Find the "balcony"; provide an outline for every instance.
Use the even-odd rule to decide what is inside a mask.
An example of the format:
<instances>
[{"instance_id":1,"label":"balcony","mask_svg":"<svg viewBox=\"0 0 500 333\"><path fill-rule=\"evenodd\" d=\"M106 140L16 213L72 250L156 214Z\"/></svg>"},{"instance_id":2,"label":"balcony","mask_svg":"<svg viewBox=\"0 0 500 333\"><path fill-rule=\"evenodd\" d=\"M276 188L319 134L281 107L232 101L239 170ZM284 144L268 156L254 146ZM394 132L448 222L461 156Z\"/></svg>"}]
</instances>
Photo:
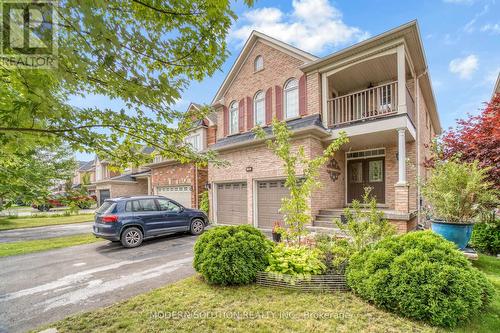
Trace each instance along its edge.
<instances>
[{"instance_id":1,"label":"balcony","mask_svg":"<svg viewBox=\"0 0 500 333\"><path fill-rule=\"evenodd\" d=\"M394 115L398 113L398 82L394 81L389 83L383 84L370 88L358 91L327 100L327 111L328 127L335 127L357 122ZM406 88L407 113L412 121L414 120L414 103L407 85Z\"/></svg>"}]
</instances>

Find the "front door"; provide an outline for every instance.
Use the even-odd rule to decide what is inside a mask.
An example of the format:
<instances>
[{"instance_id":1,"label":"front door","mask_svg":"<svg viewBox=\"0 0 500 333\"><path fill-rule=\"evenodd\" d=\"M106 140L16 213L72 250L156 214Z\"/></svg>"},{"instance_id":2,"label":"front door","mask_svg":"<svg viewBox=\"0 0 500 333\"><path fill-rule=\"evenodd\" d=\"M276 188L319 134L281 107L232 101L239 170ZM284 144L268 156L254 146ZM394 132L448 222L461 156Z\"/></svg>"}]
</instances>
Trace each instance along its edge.
<instances>
[{"instance_id":1,"label":"front door","mask_svg":"<svg viewBox=\"0 0 500 333\"><path fill-rule=\"evenodd\" d=\"M385 203L385 157L377 157L375 158L359 159L347 161L347 202L350 203L354 200L362 201L366 186L371 188L371 196L375 197L378 203Z\"/></svg>"}]
</instances>

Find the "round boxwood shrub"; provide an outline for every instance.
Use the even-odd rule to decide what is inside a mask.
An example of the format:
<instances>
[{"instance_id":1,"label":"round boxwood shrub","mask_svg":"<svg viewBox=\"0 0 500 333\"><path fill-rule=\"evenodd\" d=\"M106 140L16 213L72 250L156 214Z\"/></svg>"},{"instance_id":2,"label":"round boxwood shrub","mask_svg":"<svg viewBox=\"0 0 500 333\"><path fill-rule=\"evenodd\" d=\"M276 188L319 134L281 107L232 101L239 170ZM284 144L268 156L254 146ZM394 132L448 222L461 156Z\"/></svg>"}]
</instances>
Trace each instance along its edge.
<instances>
[{"instance_id":1,"label":"round boxwood shrub","mask_svg":"<svg viewBox=\"0 0 500 333\"><path fill-rule=\"evenodd\" d=\"M257 272L264 271L268 263L267 257L272 248L272 244L264 235L260 230L248 225L241 225L239 226L221 226L210 229L201 235L196 242L194 248L194 267L205 279L210 284L226 285L247 284L255 281Z\"/></svg>"},{"instance_id":2,"label":"round boxwood shrub","mask_svg":"<svg viewBox=\"0 0 500 333\"><path fill-rule=\"evenodd\" d=\"M481 272L474 268L461 252L456 249L454 245L438 235L430 231L422 231L386 238L373 247L352 256L347 271L347 277L348 285L360 296L378 306L409 318L426 321L433 325L449 327L453 327L461 321L469 319L491 300L494 291L492 285Z\"/></svg>"}]
</instances>

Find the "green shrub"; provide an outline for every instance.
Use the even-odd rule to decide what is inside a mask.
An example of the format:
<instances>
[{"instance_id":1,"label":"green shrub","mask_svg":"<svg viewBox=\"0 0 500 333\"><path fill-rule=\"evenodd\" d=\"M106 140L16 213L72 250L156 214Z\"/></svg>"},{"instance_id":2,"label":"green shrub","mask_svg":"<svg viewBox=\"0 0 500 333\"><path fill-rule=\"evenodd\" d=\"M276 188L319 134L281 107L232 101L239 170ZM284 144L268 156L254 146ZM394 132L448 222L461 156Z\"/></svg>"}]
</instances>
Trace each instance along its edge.
<instances>
[{"instance_id":1,"label":"green shrub","mask_svg":"<svg viewBox=\"0 0 500 333\"><path fill-rule=\"evenodd\" d=\"M242 225L240 226L222 226L213 228L208 230L199 237L194 246L194 267L205 279L210 284L226 285L245 284L255 281L257 272L262 271L267 267L268 261L268 255L272 249L272 243L257 229L248 225Z\"/></svg>"},{"instance_id":2,"label":"green shrub","mask_svg":"<svg viewBox=\"0 0 500 333\"><path fill-rule=\"evenodd\" d=\"M481 222L474 225L474 227L470 243L471 243L472 247L481 252L496 255L500 253L500 219L497 219L490 222Z\"/></svg>"},{"instance_id":3,"label":"green shrub","mask_svg":"<svg viewBox=\"0 0 500 333\"><path fill-rule=\"evenodd\" d=\"M482 273L472 267L470 263L461 252L455 249L455 245L430 231L422 231L386 238L373 247L352 256L347 269L347 277L348 285L360 296L378 306L409 318L425 321L438 326L452 327L478 313L481 308L491 301L494 292L491 284Z\"/></svg>"},{"instance_id":4,"label":"green shrub","mask_svg":"<svg viewBox=\"0 0 500 333\"><path fill-rule=\"evenodd\" d=\"M200 201L200 210L204 212L208 215L209 213L209 195L208 191L204 191L200 196L201 196Z\"/></svg>"},{"instance_id":5,"label":"green shrub","mask_svg":"<svg viewBox=\"0 0 500 333\"><path fill-rule=\"evenodd\" d=\"M288 275L300 278L307 277L320 274L324 272L326 268L325 264L321 261L322 253L319 249L302 246L288 246L282 243L275 246L274 251L269 256L269 265L266 270L266 271L279 274Z\"/></svg>"},{"instance_id":6,"label":"green shrub","mask_svg":"<svg viewBox=\"0 0 500 333\"><path fill-rule=\"evenodd\" d=\"M322 258L323 262L326 266L325 273L330 274L336 274L343 273L345 267L350 257L354 253L351 245L347 239L334 237L324 234L318 234L315 238L316 246L322 253Z\"/></svg>"}]
</instances>

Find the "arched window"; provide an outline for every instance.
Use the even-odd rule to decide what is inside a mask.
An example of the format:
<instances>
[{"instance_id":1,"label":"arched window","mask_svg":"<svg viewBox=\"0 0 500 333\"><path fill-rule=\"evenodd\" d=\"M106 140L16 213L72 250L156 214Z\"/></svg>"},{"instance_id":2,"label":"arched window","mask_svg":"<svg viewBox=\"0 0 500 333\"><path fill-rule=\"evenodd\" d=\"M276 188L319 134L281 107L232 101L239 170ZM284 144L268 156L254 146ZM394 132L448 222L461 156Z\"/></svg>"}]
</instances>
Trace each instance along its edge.
<instances>
[{"instance_id":1,"label":"arched window","mask_svg":"<svg viewBox=\"0 0 500 333\"><path fill-rule=\"evenodd\" d=\"M286 119L297 117L299 114L299 101L298 84L298 80L292 78L285 83L284 92L284 102L285 110L284 114Z\"/></svg>"},{"instance_id":2,"label":"arched window","mask_svg":"<svg viewBox=\"0 0 500 333\"><path fill-rule=\"evenodd\" d=\"M265 95L262 91L258 91L260 92L257 92L254 98L254 113L255 125L263 125L265 121Z\"/></svg>"},{"instance_id":3,"label":"arched window","mask_svg":"<svg viewBox=\"0 0 500 333\"><path fill-rule=\"evenodd\" d=\"M254 71L256 72L262 70L264 65L263 62L263 57L259 55L259 56L256 57L254 61Z\"/></svg>"},{"instance_id":4,"label":"arched window","mask_svg":"<svg viewBox=\"0 0 500 333\"><path fill-rule=\"evenodd\" d=\"M233 134L238 132L238 103L234 100L230 105L229 126L229 130L230 134Z\"/></svg>"}]
</instances>

